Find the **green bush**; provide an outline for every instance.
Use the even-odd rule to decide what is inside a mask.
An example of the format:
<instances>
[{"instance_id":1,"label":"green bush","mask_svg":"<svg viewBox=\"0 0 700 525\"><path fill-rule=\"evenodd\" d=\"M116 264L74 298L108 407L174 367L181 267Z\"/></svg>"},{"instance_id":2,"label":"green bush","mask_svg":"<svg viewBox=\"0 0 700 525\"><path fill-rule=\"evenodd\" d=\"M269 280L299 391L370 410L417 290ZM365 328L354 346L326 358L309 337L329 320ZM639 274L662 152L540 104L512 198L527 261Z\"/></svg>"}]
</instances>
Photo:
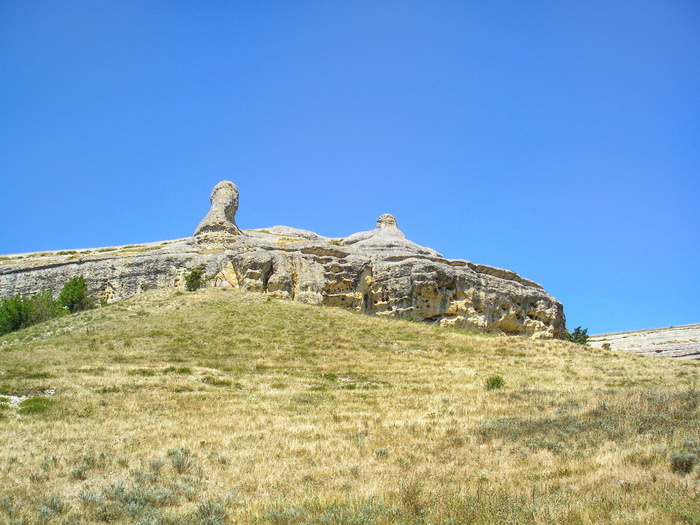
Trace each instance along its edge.
<instances>
[{"instance_id":1,"label":"green bush","mask_svg":"<svg viewBox=\"0 0 700 525\"><path fill-rule=\"evenodd\" d=\"M31 310L30 313L30 324L37 324L65 314L67 313L57 301L53 300L51 291L47 289L42 289L42 291L30 299Z\"/></svg>"},{"instance_id":2,"label":"green bush","mask_svg":"<svg viewBox=\"0 0 700 525\"><path fill-rule=\"evenodd\" d=\"M42 290L40 293L32 297L22 296L18 294L10 298L4 299L0 302L0 335L19 330L61 315L65 312L57 302L53 301L50 290Z\"/></svg>"},{"instance_id":3,"label":"green bush","mask_svg":"<svg viewBox=\"0 0 700 525\"><path fill-rule=\"evenodd\" d=\"M195 269L185 276L185 287L187 291L194 291L202 287L204 280L204 271L200 269Z\"/></svg>"},{"instance_id":4,"label":"green bush","mask_svg":"<svg viewBox=\"0 0 700 525\"><path fill-rule=\"evenodd\" d=\"M72 313L89 309L93 307L93 301L88 297L87 290L87 285L83 276L73 276L63 287L58 297L58 303L62 306L67 308Z\"/></svg>"},{"instance_id":5,"label":"green bush","mask_svg":"<svg viewBox=\"0 0 700 525\"><path fill-rule=\"evenodd\" d=\"M572 342L576 344L584 345L588 345L589 336L587 335L588 329L583 329L579 326L580 327L575 328L573 332L565 331L561 339Z\"/></svg>"},{"instance_id":6,"label":"green bush","mask_svg":"<svg viewBox=\"0 0 700 525\"><path fill-rule=\"evenodd\" d=\"M26 328L32 325L63 315L68 311L75 312L94 307L93 303L87 294L87 286L82 276L76 276L69 280L62 288L57 300L53 299L51 290L43 289L34 296L23 296L19 294L12 297L0 300L0 335Z\"/></svg>"},{"instance_id":7,"label":"green bush","mask_svg":"<svg viewBox=\"0 0 700 525\"><path fill-rule=\"evenodd\" d=\"M3 299L0 305L0 335L18 330L29 325L30 313L30 303L28 298L21 296L18 294L10 298Z\"/></svg>"}]
</instances>

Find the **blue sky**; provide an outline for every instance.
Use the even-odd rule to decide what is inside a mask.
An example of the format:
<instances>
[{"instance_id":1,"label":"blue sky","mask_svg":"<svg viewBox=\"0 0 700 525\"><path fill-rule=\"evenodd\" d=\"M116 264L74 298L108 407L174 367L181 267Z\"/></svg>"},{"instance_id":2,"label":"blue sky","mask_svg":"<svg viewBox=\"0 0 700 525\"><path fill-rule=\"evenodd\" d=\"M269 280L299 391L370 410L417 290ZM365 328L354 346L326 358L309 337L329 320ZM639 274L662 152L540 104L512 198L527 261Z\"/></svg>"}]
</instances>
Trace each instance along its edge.
<instances>
[{"instance_id":1,"label":"blue sky","mask_svg":"<svg viewBox=\"0 0 700 525\"><path fill-rule=\"evenodd\" d=\"M409 239L452 257L510 269L539 282L564 304L569 328L581 325L596 333L700 323L700 4L692 0L626 1L317 1L53 1L17 2L0 0L0 253L107 246L186 237L207 211L209 191L220 180L233 180L242 192L237 222L244 229L284 224L338 237L373 228L379 214L392 213Z\"/></svg>"}]
</instances>

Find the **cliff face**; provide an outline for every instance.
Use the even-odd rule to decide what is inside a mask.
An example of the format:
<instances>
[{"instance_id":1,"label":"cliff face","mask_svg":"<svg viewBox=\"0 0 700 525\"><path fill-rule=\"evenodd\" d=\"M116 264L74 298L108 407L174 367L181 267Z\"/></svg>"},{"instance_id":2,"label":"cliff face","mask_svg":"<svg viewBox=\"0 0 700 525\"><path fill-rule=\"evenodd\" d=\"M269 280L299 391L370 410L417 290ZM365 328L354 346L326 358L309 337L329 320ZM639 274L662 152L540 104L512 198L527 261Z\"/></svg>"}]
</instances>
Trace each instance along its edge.
<instances>
[{"instance_id":1,"label":"cliff face","mask_svg":"<svg viewBox=\"0 0 700 525\"><path fill-rule=\"evenodd\" d=\"M522 278L513 272L459 260L447 260L438 253L407 240L391 215L381 215L374 230L358 233L343 239L330 239L308 231L281 226L257 230L239 230L234 219L238 204L238 192L234 184L225 181L216 186L211 197L212 209L199 225L193 237L159 243L91 250L51 252L0 257L0 296L37 293L43 288L57 290L74 275L84 275L91 294L101 301L114 302L153 288L184 288L184 276L196 268L203 269L209 278L206 285L242 289L314 304L344 307L370 314L389 316L411 315L446 326L470 328L491 332L546 337L557 336L564 328L563 306L536 283Z\"/></svg>"}]
</instances>

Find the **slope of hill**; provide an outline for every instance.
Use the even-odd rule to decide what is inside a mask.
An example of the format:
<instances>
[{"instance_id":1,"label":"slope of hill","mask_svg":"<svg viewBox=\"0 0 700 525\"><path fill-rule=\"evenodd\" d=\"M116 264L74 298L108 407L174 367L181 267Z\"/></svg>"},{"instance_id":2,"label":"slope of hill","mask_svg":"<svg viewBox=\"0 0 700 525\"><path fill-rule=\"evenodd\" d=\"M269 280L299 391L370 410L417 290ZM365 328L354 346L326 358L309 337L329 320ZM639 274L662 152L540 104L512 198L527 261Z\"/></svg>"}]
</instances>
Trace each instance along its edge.
<instances>
[{"instance_id":1,"label":"slope of hill","mask_svg":"<svg viewBox=\"0 0 700 525\"><path fill-rule=\"evenodd\" d=\"M0 523L347 523L697 523L700 519L698 462L700 427L700 363L619 353L552 340L482 335L393 319L384 319L225 289L207 289L189 294L155 289L121 303L53 320L0 338L0 418L3 445L0 451Z\"/></svg>"}]
</instances>

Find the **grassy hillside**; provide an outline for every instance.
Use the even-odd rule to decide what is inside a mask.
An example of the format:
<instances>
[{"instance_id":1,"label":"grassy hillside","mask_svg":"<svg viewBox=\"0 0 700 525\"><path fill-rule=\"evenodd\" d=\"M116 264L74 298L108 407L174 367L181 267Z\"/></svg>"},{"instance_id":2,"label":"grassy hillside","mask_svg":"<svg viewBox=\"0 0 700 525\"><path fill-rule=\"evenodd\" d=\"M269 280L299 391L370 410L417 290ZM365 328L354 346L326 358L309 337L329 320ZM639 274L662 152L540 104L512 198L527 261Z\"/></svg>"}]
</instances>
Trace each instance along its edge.
<instances>
[{"instance_id":1,"label":"grassy hillside","mask_svg":"<svg viewBox=\"0 0 700 525\"><path fill-rule=\"evenodd\" d=\"M122 303L58 319L0 338L0 395L29 396L16 407L0 404L0 523L141 523L145 524L294 523L400 524L519 523L700 523L700 471L694 462L700 452L700 363L614 353L561 342L485 336L215 289L185 294L156 290ZM503 378L503 388L486 388L492 375Z\"/></svg>"}]
</instances>

